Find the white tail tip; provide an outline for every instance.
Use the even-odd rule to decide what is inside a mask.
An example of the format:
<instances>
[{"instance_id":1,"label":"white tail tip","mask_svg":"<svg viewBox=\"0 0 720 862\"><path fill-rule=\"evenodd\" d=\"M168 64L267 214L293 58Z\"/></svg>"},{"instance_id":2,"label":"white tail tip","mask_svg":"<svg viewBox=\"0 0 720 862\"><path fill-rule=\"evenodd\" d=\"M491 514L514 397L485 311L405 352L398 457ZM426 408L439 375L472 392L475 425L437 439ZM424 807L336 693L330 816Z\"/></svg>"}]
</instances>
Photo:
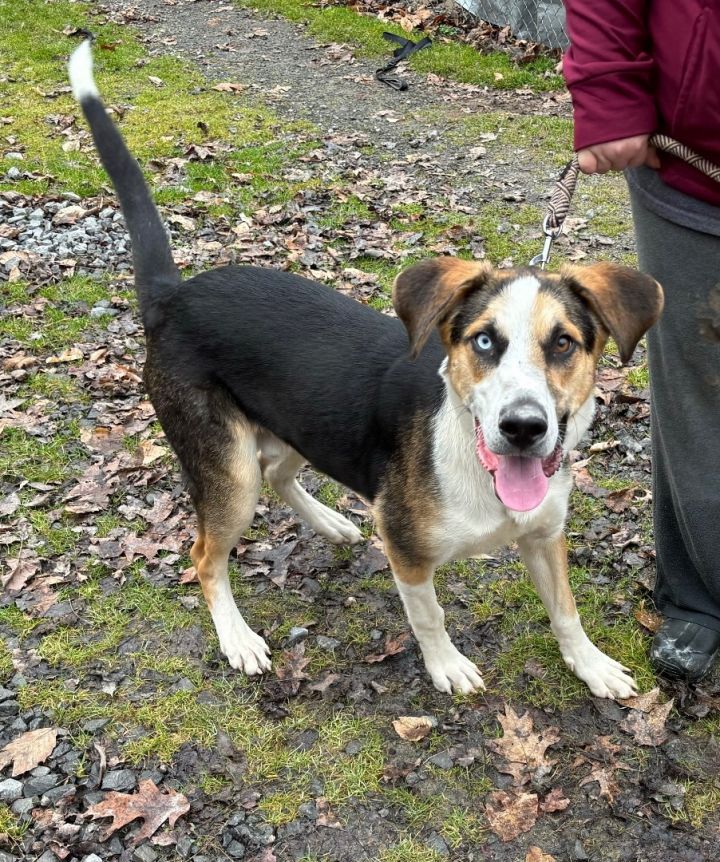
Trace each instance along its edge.
<instances>
[{"instance_id":1,"label":"white tail tip","mask_svg":"<svg viewBox=\"0 0 720 862\"><path fill-rule=\"evenodd\" d=\"M90 39L80 44L71 55L68 65L68 71L74 97L79 102L88 97L98 97L99 93L93 77L93 62Z\"/></svg>"}]
</instances>

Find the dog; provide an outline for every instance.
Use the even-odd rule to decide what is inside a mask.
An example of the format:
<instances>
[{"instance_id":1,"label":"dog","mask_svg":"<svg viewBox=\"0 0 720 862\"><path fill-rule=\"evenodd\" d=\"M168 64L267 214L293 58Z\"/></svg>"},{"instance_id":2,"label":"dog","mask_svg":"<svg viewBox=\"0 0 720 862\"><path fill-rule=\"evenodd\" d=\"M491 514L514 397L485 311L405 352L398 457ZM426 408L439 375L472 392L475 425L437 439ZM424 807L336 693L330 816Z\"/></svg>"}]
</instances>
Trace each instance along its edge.
<instances>
[{"instance_id":1,"label":"dog","mask_svg":"<svg viewBox=\"0 0 720 862\"><path fill-rule=\"evenodd\" d=\"M141 172L102 103L93 76L90 42L82 43L68 63L71 84L120 201L131 240L136 286L148 348L143 380L162 427L183 468L197 516L198 532L190 553L224 653L232 667L254 676L271 668L267 643L247 625L234 601L228 577L228 556L252 521L263 477L315 532L335 543L356 543L363 537L355 524L313 498L296 480L305 462L369 500L406 614L435 687L442 691L468 693L485 688L479 669L452 644L432 583L437 566L515 542L546 609L565 662L597 697L624 698L637 691L629 670L596 648L583 630L568 582L564 525L572 480L565 457L587 430L594 413L594 372L609 335L614 338L624 363L662 310L663 291L653 278L610 262L547 273L538 269L495 270L487 263L445 257L419 262L400 273L393 286L394 319L327 287L290 273L251 266L225 266L182 280L173 260L170 244Z\"/></svg>"}]
</instances>

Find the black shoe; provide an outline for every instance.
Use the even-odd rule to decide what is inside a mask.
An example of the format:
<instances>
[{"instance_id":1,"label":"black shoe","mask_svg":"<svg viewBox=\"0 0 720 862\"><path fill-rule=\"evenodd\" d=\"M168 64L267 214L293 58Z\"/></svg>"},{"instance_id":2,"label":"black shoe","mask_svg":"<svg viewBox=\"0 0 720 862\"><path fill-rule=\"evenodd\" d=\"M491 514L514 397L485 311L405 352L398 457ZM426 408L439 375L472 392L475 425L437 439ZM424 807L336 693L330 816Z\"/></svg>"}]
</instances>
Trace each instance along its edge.
<instances>
[{"instance_id":1,"label":"black shoe","mask_svg":"<svg viewBox=\"0 0 720 862\"><path fill-rule=\"evenodd\" d=\"M720 652L720 633L699 624L676 619L666 619L653 638L650 654L651 661L658 671L668 676L682 678L688 681L697 681L707 674Z\"/></svg>"}]
</instances>

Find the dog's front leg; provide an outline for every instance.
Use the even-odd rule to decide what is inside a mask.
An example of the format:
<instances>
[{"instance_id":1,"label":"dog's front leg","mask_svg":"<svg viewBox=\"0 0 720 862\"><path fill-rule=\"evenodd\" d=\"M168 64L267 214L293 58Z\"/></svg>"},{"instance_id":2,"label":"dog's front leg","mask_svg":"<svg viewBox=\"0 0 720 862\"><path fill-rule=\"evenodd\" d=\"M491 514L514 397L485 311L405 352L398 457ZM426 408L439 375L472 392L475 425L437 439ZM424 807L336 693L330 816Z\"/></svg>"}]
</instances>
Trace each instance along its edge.
<instances>
[{"instance_id":1,"label":"dog's front leg","mask_svg":"<svg viewBox=\"0 0 720 862\"><path fill-rule=\"evenodd\" d=\"M408 565L400 562L394 555L388 554L396 585L401 598L411 627L420 647L426 667L436 688L447 693L455 692L468 693L485 688L479 669L454 646L445 628L444 621L445 614L437 599L433 581L434 567L423 565Z\"/></svg>"},{"instance_id":2,"label":"dog's front leg","mask_svg":"<svg viewBox=\"0 0 720 862\"><path fill-rule=\"evenodd\" d=\"M522 557L550 618L551 628L558 642L563 658L570 669L586 683L595 696L606 698L626 698L636 693L636 684L628 669L599 650L590 640L583 629L569 585L565 538L562 534L555 538L542 540L523 538L518 543Z\"/></svg>"}]
</instances>

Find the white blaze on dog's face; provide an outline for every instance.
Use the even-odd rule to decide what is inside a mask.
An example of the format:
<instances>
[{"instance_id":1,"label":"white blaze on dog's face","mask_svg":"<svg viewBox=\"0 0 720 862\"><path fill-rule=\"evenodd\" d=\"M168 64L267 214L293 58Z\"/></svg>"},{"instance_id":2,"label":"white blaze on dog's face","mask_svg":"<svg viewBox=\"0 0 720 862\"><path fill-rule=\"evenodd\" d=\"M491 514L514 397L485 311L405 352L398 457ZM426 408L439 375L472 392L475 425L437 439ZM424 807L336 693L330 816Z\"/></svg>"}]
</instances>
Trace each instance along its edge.
<instances>
[{"instance_id":1,"label":"white blaze on dog's face","mask_svg":"<svg viewBox=\"0 0 720 862\"><path fill-rule=\"evenodd\" d=\"M585 268L568 268L559 274L531 271L493 270L488 265L445 258L419 264L397 277L394 296L395 307L407 327L415 355L436 324L447 351L446 378L474 418L478 462L493 475L496 494L509 509L527 511L536 508L545 498L551 477L561 465L566 428L582 411L586 422L591 412L595 366L610 333L615 337L625 362L646 329L656 320L662 307L662 294L655 280L627 268L606 264Z\"/></svg>"}]
</instances>

